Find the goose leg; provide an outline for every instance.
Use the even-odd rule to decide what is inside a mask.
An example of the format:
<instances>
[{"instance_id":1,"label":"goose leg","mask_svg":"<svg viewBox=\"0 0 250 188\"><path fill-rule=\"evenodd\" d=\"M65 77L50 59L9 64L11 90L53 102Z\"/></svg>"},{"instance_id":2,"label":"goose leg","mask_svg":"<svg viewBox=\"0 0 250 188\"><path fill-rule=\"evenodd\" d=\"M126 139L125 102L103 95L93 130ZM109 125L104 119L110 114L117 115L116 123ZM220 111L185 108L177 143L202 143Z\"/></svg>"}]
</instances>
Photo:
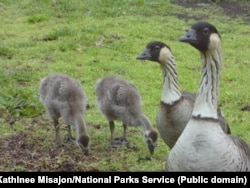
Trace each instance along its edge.
<instances>
[{"instance_id":1,"label":"goose leg","mask_svg":"<svg viewBox=\"0 0 250 188\"><path fill-rule=\"evenodd\" d=\"M55 135L55 147L61 146L62 144L61 143L61 139L59 134L60 132L59 128L60 130L60 125L58 119L55 119L54 121Z\"/></svg>"},{"instance_id":2,"label":"goose leg","mask_svg":"<svg viewBox=\"0 0 250 188\"><path fill-rule=\"evenodd\" d=\"M113 144L114 143L114 139L113 134L114 136L114 130L115 126L114 121L109 121L110 132L111 134L110 143Z\"/></svg>"},{"instance_id":3,"label":"goose leg","mask_svg":"<svg viewBox=\"0 0 250 188\"><path fill-rule=\"evenodd\" d=\"M68 133L67 137L67 141L71 141L76 139L72 136L71 128L71 125L67 125L67 129Z\"/></svg>"},{"instance_id":4,"label":"goose leg","mask_svg":"<svg viewBox=\"0 0 250 188\"><path fill-rule=\"evenodd\" d=\"M117 148L120 147L121 143L120 139L121 140L122 139L117 138L119 139L114 139L114 132L115 126L114 121L110 121L109 123L111 135L110 143L109 147L113 148Z\"/></svg>"},{"instance_id":5,"label":"goose leg","mask_svg":"<svg viewBox=\"0 0 250 188\"><path fill-rule=\"evenodd\" d=\"M127 125L123 123L123 131L124 129L123 134L123 138L122 143L126 145L127 144L128 144L126 133L127 129Z\"/></svg>"},{"instance_id":6,"label":"goose leg","mask_svg":"<svg viewBox=\"0 0 250 188\"><path fill-rule=\"evenodd\" d=\"M115 126L114 121L110 121L109 123L111 135L110 143L109 147L116 148L120 147L122 145L127 145L128 143L127 138L126 140L126 135L127 125L123 123L123 137L121 138L114 138L114 132Z\"/></svg>"}]
</instances>

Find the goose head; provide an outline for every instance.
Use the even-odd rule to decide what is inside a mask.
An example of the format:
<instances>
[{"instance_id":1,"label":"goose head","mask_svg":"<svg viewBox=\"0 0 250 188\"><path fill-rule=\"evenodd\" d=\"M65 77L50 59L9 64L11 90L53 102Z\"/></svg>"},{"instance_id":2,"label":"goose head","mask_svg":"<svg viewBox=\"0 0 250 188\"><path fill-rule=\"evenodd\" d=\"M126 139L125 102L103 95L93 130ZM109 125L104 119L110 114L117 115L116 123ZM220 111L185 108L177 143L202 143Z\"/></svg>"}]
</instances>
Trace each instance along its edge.
<instances>
[{"instance_id":1,"label":"goose head","mask_svg":"<svg viewBox=\"0 0 250 188\"><path fill-rule=\"evenodd\" d=\"M188 43L201 52L204 53L209 51L215 49L221 45L221 37L216 28L216 27L209 23L204 21L199 21L191 26L191 27L187 32L186 34L179 38L179 41L182 42Z\"/></svg>"},{"instance_id":2,"label":"goose head","mask_svg":"<svg viewBox=\"0 0 250 188\"><path fill-rule=\"evenodd\" d=\"M148 131L147 130L144 134L144 138L149 150L151 155L154 154L154 150L156 146L157 148L157 141L158 135L156 131L152 130Z\"/></svg>"},{"instance_id":3,"label":"goose head","mask_svg":"<svg viewBox=\"0 0 250 188\"><path fill-rule=\"evenodd\" d=\"M79 147L84 154L84 155L88 156L89 147L90 143L90 139L89 135L85 134L80 135L77 139L77 143Z\"/></svg>"},{"instance_id":4,"label":"goose head","mask_svg":"<svg viewBox=\"0 0 250 188\"><path fill-rule=\"evenodd\" d=\"M173 57L170 47L164 43L159 41L153 41L148 43L145 49L140 55L136 57L136 59L141 60L148 60L152 61L157 62L162 65L163 64L165 64L168 59L172 59Z\"/></svg>"}]
</instances>

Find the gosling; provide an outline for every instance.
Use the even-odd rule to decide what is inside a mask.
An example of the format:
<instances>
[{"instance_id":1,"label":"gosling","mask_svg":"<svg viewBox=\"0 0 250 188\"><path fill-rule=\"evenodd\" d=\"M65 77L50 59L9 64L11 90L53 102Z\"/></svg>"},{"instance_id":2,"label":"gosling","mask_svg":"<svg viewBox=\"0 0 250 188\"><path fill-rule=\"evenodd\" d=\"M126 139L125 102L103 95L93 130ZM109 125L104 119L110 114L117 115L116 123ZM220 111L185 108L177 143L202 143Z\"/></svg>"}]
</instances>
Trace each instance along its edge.
<instances>
[{"instance_id":1,"label":"gosling","mask_svg":"<svg viewBox=\"0 0 250 188\"><path fill-rule=\"evenodd\" d=\"M90 137L88 133L86 123L84 117L86 110L86 102L87 98L85 93L78 81L65 74L57 73L50 75L41 79L39 88L40 100L46 109L50 117L53 121L55 130L55 141L56 145L60 145L59 128L59 118L61 117L67 125L68 131L68 138L73 139L71 132L71 126L73 126L76 130L77 137L75 141L76 143L85 155L88 155L89 148L90 142Z\"/></svg>"},{"instance_id":2,"label":"gosling","mask_svg":"<svg viewBox=\"0 0 250 188\"><path fill-rule=\"evenodd\" d=\"M143 132L144 141L145 141L151 154L154 154L154 149L157 145L158 134L151 124L151 123L142 110L142 104L141 97L138 90L134 84L120 77L116 76L108 76L97 80L95 85L95 89L98 107L101 113L106 117L109 122L110 131L111 135L110 143L111 141L111 146L115 146L114 131L115 127L114 120L120 120L123 124L123 141L127 142L126 134L127 126L142 126Z\"/></svg>"}]
</instances>

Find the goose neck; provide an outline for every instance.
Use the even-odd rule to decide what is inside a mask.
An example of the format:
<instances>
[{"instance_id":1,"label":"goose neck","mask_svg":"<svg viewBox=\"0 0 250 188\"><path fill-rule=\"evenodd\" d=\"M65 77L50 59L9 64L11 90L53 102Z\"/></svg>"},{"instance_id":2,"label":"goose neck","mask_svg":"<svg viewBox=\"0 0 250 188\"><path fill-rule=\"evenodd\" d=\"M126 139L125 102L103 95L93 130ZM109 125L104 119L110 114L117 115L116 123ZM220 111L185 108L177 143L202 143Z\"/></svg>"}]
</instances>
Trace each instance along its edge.
<instances>
[{"instance_id":1,"label":"goose neck","mask_svg":"<svg viewBox=\"0 0 250 188\"><path fill-rule=\"evenodd\" d=\"M161 65L163 80L163 88L162 92L161 101L165 103L170 105L177 101L181 98L181 93L179 87L178 79L178 75L176 67L176 65L174 57L170 57L172 58L169 58L163 63Z\"/></svg>"},{"instance_id":2,"label":"goose neck","mask_svg":"<svg viewBox=\"0 0 250 188\"><path fill-rule=\"evenodd\" d=\"M192 115L195 117L205 118L209 118L218 119L217 109L219 93L220 72L222 59L221 57L221 53L220 49L217 49L212 52L202 53L201 52L202 64L202 74L200 82L200 86L197 95L194 108Z\"/></svg>"}]
</instances>

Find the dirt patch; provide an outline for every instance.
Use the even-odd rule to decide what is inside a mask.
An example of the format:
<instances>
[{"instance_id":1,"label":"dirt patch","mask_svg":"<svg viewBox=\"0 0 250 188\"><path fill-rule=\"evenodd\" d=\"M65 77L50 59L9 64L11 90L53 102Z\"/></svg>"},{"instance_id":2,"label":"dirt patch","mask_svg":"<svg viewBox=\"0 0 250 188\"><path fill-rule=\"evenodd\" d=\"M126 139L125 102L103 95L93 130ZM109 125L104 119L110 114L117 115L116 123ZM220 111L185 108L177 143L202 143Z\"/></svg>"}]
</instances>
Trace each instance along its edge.
<instances>
[{"instance_id":1,"label":"dirt patch","mask_svg":"<svg viewBox=\"0 0 250 188\"><path fill-rule=\"evenodd\" d=\"M34 134L38 129L37 125L32 123L27 126L24 131L16 131L5 139L0 139L0 164L1 168L0 171L27 171L38 172L59 171L63 172L78 171L99 171L99 170L90 166L85 165L99 159L94 156L87 156L83 155L79 149L74 143L65 141L63 146L59 147L54 147L53 143L54 141L54 132L51 125L48 120L46 123L44 119L39 118L37 121L45 123L42 129L47 130L47 134Z\"/></svg>"},{"instance_id":2,"label":"dirt patch","mask_svg":"<svg viewBox=\"0 0 250 188\"><path fill-rule=\"evenodd\" d=\"M250 24L250 4L246 2L240 2L242 3L236 2L224 2L214 3L214 1L210 0L185 0L187 1L179 0L173 0L172 2L176 4L180 5L184 7L196 9L201 9L202 7L214 5L213 6L223 9L224 14L232 18L242 17L247 24ZM180 18L188 19L190 16L188 18L188 15L184 16L185 15L180 15ZM195 17L193 16L192 18L197 20L200 17Z\"/></svg>"},{"instance_id":3,"label":"dirt patch","mask_svg":"<svg viewBox=\"0 0 250 188\"><path fill-rule=\"evenodd\" d=\"M218 5L222 8L223 8L225 14L230 17L232 18L236 18L236 17L240 16L244 17L245 20L248 21L246 20L250 21L250 7L249 3L247 4L242 4L231 2L221 2L223 3L218 3Z\"/></svg>"},{"instance_id":4,"label":"dirt patch","mask_svg":"<svg viewBox=\"0 0 250 188\"><path fill-rule=\"evenodd\" d=\"M93 139L89 155L85 156L79 148L74 142L68 141L67 136L67 127L61 119L60 134L62 141L62 145L58 147L55 147L55 132L53 124L46 114L44 114L32 119L26 120L17 120L7 121L12 130L0 139L0 171L7 172L7 171L26 172L100 172L100 170L96 164L105 158L107 163L112 163L111 153L115 152L119 155L121 160L126 160L126 156L118 154L119 152L138 153L139 151L138 146L132 142L126 147L120 148L109 148L108 145L109 137L104 141L101 139ZM103 126L94 124L87 124L89 131L103 132L105 128ZM17 128L14 124L23 124L23 130L16 130ZM128 137L134 135L133 130L128 131ZM112 165L109 170L113 172L118 171ZM146 158L138 158L138 162L149 160ZM124 169L128 168L129 163L123 165ZM103 145L107 142L107 146L103 148ZM74 132L72 128L72 135Z\"/></svg>"}]
</instances>

